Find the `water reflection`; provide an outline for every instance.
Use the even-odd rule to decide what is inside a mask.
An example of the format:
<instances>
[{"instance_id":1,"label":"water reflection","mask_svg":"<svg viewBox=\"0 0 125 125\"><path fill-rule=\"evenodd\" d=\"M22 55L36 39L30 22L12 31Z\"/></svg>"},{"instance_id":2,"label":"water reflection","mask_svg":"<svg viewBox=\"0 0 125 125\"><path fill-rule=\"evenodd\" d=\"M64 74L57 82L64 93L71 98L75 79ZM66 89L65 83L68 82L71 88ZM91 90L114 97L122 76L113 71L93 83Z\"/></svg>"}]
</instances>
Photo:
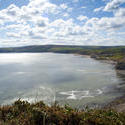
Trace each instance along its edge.
<instances>
[{"instance_id":1,"label":"water reflection","mask_svg":"<svg viewBox=\"0 0 125 125\"><path fill-rule=\"evenodd\" d=\"M107 102L116 97L120 96L119 92L114 89L117 85L117 88L120 82L121 84L121 76L117 75L114 69L112 64L107 63L98 61L85 56L77 56L70 54L64 54L42 53L18 53L20 54L14 53L9 54L0 54L0 70L1 68L0 77L0 104L10 103L19 98L32 102L42 100L48 104L54 102L55 100L62 104L68 103L75 106L80 105L91 103L102 103Z\"/></svg>"}]
</instances>

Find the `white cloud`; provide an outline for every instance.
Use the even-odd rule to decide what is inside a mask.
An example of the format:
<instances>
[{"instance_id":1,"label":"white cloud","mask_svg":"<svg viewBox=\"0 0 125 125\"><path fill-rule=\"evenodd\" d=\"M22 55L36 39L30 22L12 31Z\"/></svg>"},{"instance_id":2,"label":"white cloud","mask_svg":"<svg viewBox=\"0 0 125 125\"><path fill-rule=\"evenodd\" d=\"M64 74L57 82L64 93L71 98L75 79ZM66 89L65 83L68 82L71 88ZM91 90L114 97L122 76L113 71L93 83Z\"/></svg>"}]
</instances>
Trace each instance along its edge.
<instances>
[{"instance_id":1,"label":"white cloud","mask_svg":"<svg viewBox=\"0 0 125 125\"><path fill-rule=\"evenodd\" d=\"M115 16L121 17L125 17L125 8L121 8L119 9L115 12Z\"/></svg>"},{"instance_id":2,"label":"white cloud","mask_svg":"<svg viewBox=\"0 0 125 125\"><path fill-rule=\"evenodd\" d=\"M38 27L46 27L49 23L49 19L44 17L36 17L36 18L32 20Z\"/></svg>"},{"instance_id":3,"label":"white cloud","mask_svg":"<svg viewBox=\"0 0 125 125\"><path fill-rule=\"evenodd\" d=\"M63 17L64 16L65 17L69 17L69 14L68 13L64 13Z\"/></svg>"},{"instance_id":4,"label":"white cloud","mask_svg":"<svg viewBox=\"0 0 125 125\"><path fill-rule=\"evenodd\" d=\"M119 18L115 17L111 18L105 18L107 17L103 18L99 21L99 23L100 27L104 27L104 29L111 30L117 30L121 28L125 27L125 18Z\"/></svg>"},{"instance_id":5,"label":"white cloud","mask_svg":"<svg viewBox=\"0 0 125 125\"><path fill-rule=\"evenodd\" d=\"M105 17L100 18L102 19L97 18L93 18L87 21L86 24L87 26L91 28L91 30L98 31L110 32L113 31L119 31L121 29L125 28L125 18L121 17L109 17L111 18Z\"/></svg>"},{"instance_id":6,"label":"white cloud","mask_svg":"<svg viewBox=\"0 0 125 125\"><path fill-rule=\"evenodd\" d=\"M86 16L81 15L77 17L77 20L84 21L88 19L88 17Z\"/></svg>"},{"instance_id":7,"label":"white cloud","mask_svg":"<svg viewBox=\"0 0 125 125\"><path fill-rule=\"evenodd\" d=\"M67 11L68 12L72 12L73 8L70 7L70 9L68 6Z\"/></svg>"},{"instance_id":8,"label":"white cloud","mask_svg":"<svg viewBox=\"0 0 125 125\"><path fill-rule=\"evenodd\" d=\"M80 7L83 9L84 9L87 7L85 6Z\"/></svg>"},{"instance_id":9,"label":"white cloud","mask_svg":"<svg viewBox=\"0 0 125 125\"><path fill-rule=\"evenodd\" d=\"M1 26L0 32L4 31L5 32L4 37L7 36L6 39L4 39L0 38L0 45L7 46L7 42L9 47L12 43L12 45L21 45L42 44L70 44L79 45L77 44L86 45L105 45L106 39L109 43L106 44L116 44L112 41L116 41L118 39L122 41L118 43L123 43L123 37L124 33L120 34L120 30L124 29L125 27L125 8L120 8L114 11L113 12L114 16L113 17L109 17L93 18L90 19L86 16L80 14L76 19L70 18L72 17L72 13L74 8L69 7L67 4L62 4L58 6L57 5L52 3L51 4L49 0L30 0L29 5L25 6L20 7L20 8L13 4L8 7L7 8L0 11L0 22ZM115 3L118 7L122 3L112 2L117 0L113 0L109 2L108 2L105 8L104 9L106 9L106 11L112 10L111 8ZM96 8L94 11L96 12L101 11L104 7L99 7L101 8ZM123 36L122 37L118 37L116 38L118 32L119 32L119 36ZM85 23L82 23L78 24L78 20L82 22L82 21ZM83 6L82 8L87 8ZM52 20L51 18L52 15Z\"/></svg>"},{"instance_id":10,"label":"white cloud","mask_svg":"<svg viewBox=\"0 0 125 125\"><path fill-rule=\"evenodd\" d=\"M125 0L110 0L112 1L108 2L104 9L104 11L112 11L118 8L121 4L125 3Z\"/></svg>"},{"instance_id":11,"label":"white cloud","mask_svg":"<svg viewBox=\"0 0 125 125\"><path fill-rule=\"evenodd\" d=\"M12 33L8 32L7 35L8 37L15 38L20 38L20 35L16 33Z\"/></svg>"},{"instance_id":12,"label":"white cloud","mask_svg":"<svg viewBox=\"0 0 125 125\"><path fill-rule=\"evenodd\" d=\"M67 9L69 7L65 4L61 4L60 7L63 9Z\"/></svg>"},{"instance_id":13,"label":"white cloud","mask_svg":"<svg viewBox=\"0 0 125 125\"><path fill-rule=\"evenodd\" d=\"M98 7L100 8L96 8L95 7L94 12L98 12L103 10L104 7Z\"/></svg>"}]
</instances>

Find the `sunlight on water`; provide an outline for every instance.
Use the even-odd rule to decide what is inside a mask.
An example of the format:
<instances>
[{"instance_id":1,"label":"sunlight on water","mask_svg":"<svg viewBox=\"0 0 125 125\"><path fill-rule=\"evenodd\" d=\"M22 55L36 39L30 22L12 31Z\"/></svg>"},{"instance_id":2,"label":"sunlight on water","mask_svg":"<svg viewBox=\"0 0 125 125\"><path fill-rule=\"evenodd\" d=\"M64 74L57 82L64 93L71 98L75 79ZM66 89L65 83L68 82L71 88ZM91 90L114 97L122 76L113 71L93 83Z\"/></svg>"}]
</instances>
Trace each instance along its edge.
<instances>
[{"instance_id":1,"label":"sunlight on water","mask_svg":"<svg viewBox=\"0 0 125 125\"><path fill-rule=\"evenodd\" d=\"M122 81L118 78L114 69L113 70L113 65L98 61L85 56L77 56L70 54L64 54L42 53L12 53L10 54L0 54L0 70L1 68L0 77L0 104L6 104L11 103L16 100L20 98L24 100L28 100L30 102L34 102L42 100L48 104L50 104L57 101L61 104L73 104L78 103L78 105L81 105L94 102L101 103L105 103L106 99L108 101L120 95L112 89L112 88Z\"/></svg>"}]
</instances>

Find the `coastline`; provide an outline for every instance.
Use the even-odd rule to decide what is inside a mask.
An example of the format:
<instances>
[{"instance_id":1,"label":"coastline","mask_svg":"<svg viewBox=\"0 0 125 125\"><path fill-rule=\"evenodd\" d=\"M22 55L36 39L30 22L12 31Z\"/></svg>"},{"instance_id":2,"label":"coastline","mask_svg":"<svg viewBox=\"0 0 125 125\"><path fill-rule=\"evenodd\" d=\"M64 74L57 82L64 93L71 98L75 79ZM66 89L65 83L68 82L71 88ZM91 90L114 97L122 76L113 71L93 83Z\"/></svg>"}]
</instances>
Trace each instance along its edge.
<instances>
[{"instance_id":1,"label":"coastline","mask_svg":"<svg viewBox=\"0 0 125 125\"><path fill-rule=\"evenodd\" d=\"M119 92L123 92L123 95L119 97L118 97L105 106L107 108L109 108L117 111L118 112L125 112L125 82L124 82L120 84L122 86L119 88ZM120 76L121 74L121 78L125 79L125 70L116 70L116 74L117 72Z\"/></svg>"},{"instance_id":2,"label":"coastline","mask_svg":"<svg viewBox=\"0 0 125 125\"><path fill-rule=\"evenodd\" d=\"M114 101L112 101L105 105L105 103L102 109L104 108L105 110L105 108L108 109L112 109L118 112L125 112L125 92L123 95L114 99L112 100ZM118 73L120 76L121 74L123 78L124 77L125 79L125 70L120 70L116 69L117 61L111 60L112 59L108 59L104 58L106 59L94 58L90 56L90 58L92 58L100 61L103 62L114 65L114 68L117 74ZM119 91L123 91L120 87ZM125 83L122 83L122 86L124 84L125 86Z\"/></svg>"},{"instance_id":3,"label":"coastline","mask_svg":"<svg viewBox=\"0 0 125 125\"><path fill-rule=\"evenodd\" d=\"M117 97L110 102L108 103L102 104L102 105L98 107L98 106L95 108L99 107L97 108L102 109L106 109L104 108L108 109L112 109L118 112L125 112L125 93L119 97ZM121 69L123 70L116 69L116 64L117 66L118 61L110 59L111 58L100 58L99 56L95 55L94 56L90 55L76 54L73 55L77 55L90 58L100 61L106 63L114 65L114 70L115 70L117 74L121 75L123 75L121 76L125 78L125 70ZM119 88L119 90L118 88L119 92L123 92L123 89ZM124 84L125 86L125 83L122 83L122 86ZM91 103L90 105L92 105Z\"/></svg>"}]
</instances>

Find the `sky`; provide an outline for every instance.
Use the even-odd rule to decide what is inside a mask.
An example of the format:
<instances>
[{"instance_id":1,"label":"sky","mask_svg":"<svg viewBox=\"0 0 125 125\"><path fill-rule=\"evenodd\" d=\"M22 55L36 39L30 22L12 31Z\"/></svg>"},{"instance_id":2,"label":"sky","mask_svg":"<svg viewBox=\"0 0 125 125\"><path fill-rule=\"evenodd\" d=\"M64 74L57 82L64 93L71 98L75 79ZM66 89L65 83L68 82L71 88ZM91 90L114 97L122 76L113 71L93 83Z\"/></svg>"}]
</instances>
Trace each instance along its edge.
<instances>
[{"instance_id":1,"label":"sky","mask_svg":"<svg viewBox=\"0 0 125 125\"><path fill-rule=\"evenodd\" d=\"M26 46L29 45L45 45L49 44L66 45L91 45L108 46L125 45L125 0L0 0L0 47Z\"/></svg>"}]
</instances>

